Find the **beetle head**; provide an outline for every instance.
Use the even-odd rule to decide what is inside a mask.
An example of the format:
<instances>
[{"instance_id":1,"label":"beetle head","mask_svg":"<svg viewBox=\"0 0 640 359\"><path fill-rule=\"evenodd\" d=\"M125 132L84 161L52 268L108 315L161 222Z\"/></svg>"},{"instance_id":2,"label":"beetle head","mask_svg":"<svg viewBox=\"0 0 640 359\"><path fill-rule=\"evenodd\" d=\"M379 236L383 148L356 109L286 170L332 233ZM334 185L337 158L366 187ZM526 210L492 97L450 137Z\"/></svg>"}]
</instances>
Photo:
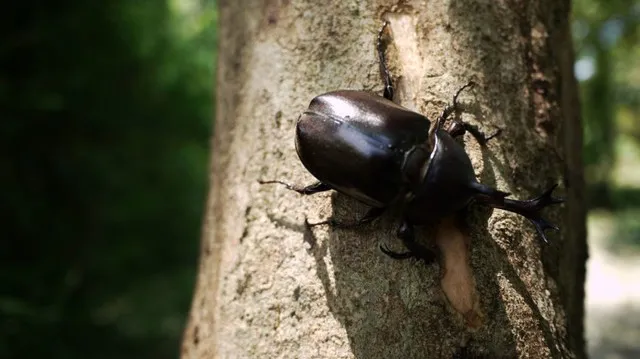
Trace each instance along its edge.
<instances>
[{"instance_id":1,"label":"beetle head","mask_svg":"<svg viewBox=\"0 0 640 359\"><path fill-rule=\"evenodd\" d=\"M465 207L477 193L474 186L477 182L471 162L463 147L447 132L441 129L436 129L434 133L434 145L427 163L423 166L420 175L421 180L418 187L409 201L410 211L415 214L419 212L430 218L448 215Z\"/></svg>"}]
</instances>

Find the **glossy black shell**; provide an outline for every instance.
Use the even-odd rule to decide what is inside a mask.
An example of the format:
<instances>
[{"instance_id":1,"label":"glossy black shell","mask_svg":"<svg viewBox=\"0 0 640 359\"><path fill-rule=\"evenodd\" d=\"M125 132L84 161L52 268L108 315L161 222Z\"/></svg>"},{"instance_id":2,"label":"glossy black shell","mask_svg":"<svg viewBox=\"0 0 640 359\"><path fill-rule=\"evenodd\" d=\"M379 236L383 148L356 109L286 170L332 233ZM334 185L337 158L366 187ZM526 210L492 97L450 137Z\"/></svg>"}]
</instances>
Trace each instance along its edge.
<instances>
[{"instance_id":1,"label":"glossy black shell","mask_svg":"<svg viewBox=\"0 0 640 359\"><path fill-rule=\"evenodd\" d=\"M406 209L407 220L411 223L423 223L435 217L446 216L467 206L474 196L487 191L485 187L477 182L471 161L461 145L447 132L441 129L437 129L434 134L435 144L426 169L426 173L412 199L408 201Z\"/></svg>"},{"instance_id":2,"label":"glossy black shell","mask_svg":"<svg viewBox=\"0 0 640 359\"><path fill-rule=\"evenodd\" d=\"M308 109L299 117L296 128L296 150L304 166L315 178L336 190L374 207L385 207L398 197L410 179L415 178L419 171L424 172L424 168L419 168L421 164L426 165L430 152L424 147L428 142L430 122L425 116L402 107L382 97L367 92L343 90L328 93L318 96L312 100Z\"/></svg>"}]
</instances>

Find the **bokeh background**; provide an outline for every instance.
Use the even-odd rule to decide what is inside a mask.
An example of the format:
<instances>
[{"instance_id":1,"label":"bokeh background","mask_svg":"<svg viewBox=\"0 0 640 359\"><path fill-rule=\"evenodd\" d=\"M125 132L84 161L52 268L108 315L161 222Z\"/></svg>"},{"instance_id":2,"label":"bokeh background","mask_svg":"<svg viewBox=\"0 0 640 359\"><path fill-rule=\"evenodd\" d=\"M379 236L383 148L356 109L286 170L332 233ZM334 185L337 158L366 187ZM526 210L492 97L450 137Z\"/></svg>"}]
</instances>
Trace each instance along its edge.
<instances>
[{"instance_id":1,"label":"bokeh background","mask_svg":"<svg viewBox=\"0 0 640 359\"><path fill-rule=\"evenodd\" d=\"M71 0L60 2L36 0L5 4L0 16L0 175L2 226L0 240L0 358L178 358L181 334L189 308L196 272L200 229L207 189L208 143L212 129L217 22L216 3L212 0L87 1ZM572 23L577 57L575 72L580 82L585 141L584 151L588 189L591 256L588 265L586 333L592 358L640 358L640 73L640 3L626 0L575 0Z\"/></svg>"}]
</instances>

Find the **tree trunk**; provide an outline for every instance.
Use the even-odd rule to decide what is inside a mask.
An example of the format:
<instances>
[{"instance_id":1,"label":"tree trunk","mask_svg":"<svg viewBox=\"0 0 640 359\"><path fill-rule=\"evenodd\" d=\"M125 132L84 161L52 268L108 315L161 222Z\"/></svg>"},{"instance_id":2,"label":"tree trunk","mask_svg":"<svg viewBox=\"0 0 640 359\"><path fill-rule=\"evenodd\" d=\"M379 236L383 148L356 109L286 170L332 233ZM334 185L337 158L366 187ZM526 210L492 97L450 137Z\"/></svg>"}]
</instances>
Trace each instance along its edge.
<instances>
[{"instance_id":1,"label":"tree trunk","mask_svg":"<svg viewBox=\"0 0 640 359\"><path fill-rule=\"evenodd\" d=\"M469 357L506 358L584 358L582 333L584 267L586 258L585 221L581 159L581 130L568 19L570 8L567 0L515 1L406 1L330 1L288 0L274 1L221 0L217 112L211 173L211 188L203 234L199 277L182 351L182 358L450 358L464 346ZM502 128L502 133L483 148L467 134L463 142L480 180L520 199L532 198L554 182L561 183L565 204L545 210L544 216L561 227L548 245L541 242L529 221L508 212L472 205L466 219L470 229L469 259L483 321L473 330L453 308L441 286L441 265L412 260L395 261L379 252L378 244L387 243L395 248L395 219L390 215L360 229L305 228L305 218L312 222L332 217L347 221L361 217L367 208L353 199L331 192L304 197L277 185L258 185L257 179L281 179L297 184L311 184L314 180L297 159L293 139L296 119L315 95L338 89L357 89L383 93L374 41L384 18L390 22L388 58L397 87L396 102L434 119L461 85L473 79L479 86L461 96L461 118L487 134ZM418 240L426 244L431 233L421 229Z\"/></svg>"}]
</instances>

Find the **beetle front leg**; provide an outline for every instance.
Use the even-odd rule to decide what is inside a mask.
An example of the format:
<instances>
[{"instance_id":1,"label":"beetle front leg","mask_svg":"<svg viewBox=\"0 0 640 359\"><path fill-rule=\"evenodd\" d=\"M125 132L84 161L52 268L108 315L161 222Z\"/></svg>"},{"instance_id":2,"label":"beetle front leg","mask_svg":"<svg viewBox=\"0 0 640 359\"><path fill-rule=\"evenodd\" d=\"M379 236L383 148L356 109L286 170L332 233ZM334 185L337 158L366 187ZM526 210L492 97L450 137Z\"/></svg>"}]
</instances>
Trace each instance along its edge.
<instances>
[{"instance_id":1,"label":"beetle front leg","mask_svg":"<svg viewBox=\"0 0 640 359\"><path fill-rule=\"evenodd\" d=\"M390 73L386 61L385 53L386 47L386 43L383 38L384 32L387 27L389 22L385 20L379 32L377 38L377 45L376 47L379 59L380 70L384 83L384 88L383 97L393 102L394 90Z\"/></svg>"},{"instance_id":2,"label":"beetle front leg","mask_svg":"<svg viewBox=\"0 0 640 359\"><path fill-rule=\"evenodd\" d=\"M474 81L470 81L463 86L456 92L454 96L451 104L447 104L440 115L437 120L437 127L441 129L445 122L450 115L457 110L458 104L457 100L459 96L464 89L472 87L476 85Z\"/></svg>"},{"instance_id":3,"label":"beetle front leg","mask_svg":"<svg viewBox=\"0 0 640 359\"><path fill-rule=\"evenodd\" d=\"M324 221L313 223L305 222L310 227L321 225L328 225L335 228L352 228L364 225L370 223L381 215L387 209L384 207L373 207L367 211L363 217L354 222L341 222L337 221L332 218Z\"/></svg>"},{"instance_id":4,"label":"beetle front leg","mask_svg":"<svg viewBox=\"0 0 640 359\"><path fill-rule=\"evenodd\" d=\"M396 252L389 250L386 245L380 245L380 250L389 257L400 260L415 257L424 260L427 265L435 261L436 257L435 253L432 251L415 242L415 235L412 224L411 226L405 219L397 231L397 236L402 240L403 244L407 247L408 251L403 253Z\"/></svg>"},{"instance_id":5,"label":"beetle front leg","mask_svg":"<svg viewBox=\"0 0 640 359\"><path fill-rule=\"evenodd\" d=\"M498 129L493 135L487 136L481 132L475 127L465 122L454 120L446 130L453 138L463 135L466 131L472 134L480 144L484 146L490 140L500 134L502 130Z\"/></svg>"},{"instance_id":6,"label":"beetle front leg","mask_svg":"<svg viewBox=\"0 0 640 359\"><path fill-rule=\"evenodd\" d=\"M310 185L303 187L294 185L283 181L275 180L257 180L261 184L279 184L283 185L288 189L296 192L303 195L310 195L321 192L327 191L333 189L325 184L321 182L317 182Z\"/></svg>"},{"instance_id":7,"label":"beetle front leg","mask_svg":"<svg viewBox=\"0 0 640 359\"><path fill-rule=\"evenodd\" d=\"M475 127L467 123L458 120L454 120L446 130L454 138L462 135L466 132L471 133L481 145L485 145L489 140L497 136L502 132L499 128L493 135L486 136ZM458 98L462 91L467 88L474 87L477 83L470 81L460 88L455 94L453 98L452 103L447 105L443 110L437 120L437 127L441 128L444 124L450 115L458 109Z\"/></svg>"}]
</instances>

